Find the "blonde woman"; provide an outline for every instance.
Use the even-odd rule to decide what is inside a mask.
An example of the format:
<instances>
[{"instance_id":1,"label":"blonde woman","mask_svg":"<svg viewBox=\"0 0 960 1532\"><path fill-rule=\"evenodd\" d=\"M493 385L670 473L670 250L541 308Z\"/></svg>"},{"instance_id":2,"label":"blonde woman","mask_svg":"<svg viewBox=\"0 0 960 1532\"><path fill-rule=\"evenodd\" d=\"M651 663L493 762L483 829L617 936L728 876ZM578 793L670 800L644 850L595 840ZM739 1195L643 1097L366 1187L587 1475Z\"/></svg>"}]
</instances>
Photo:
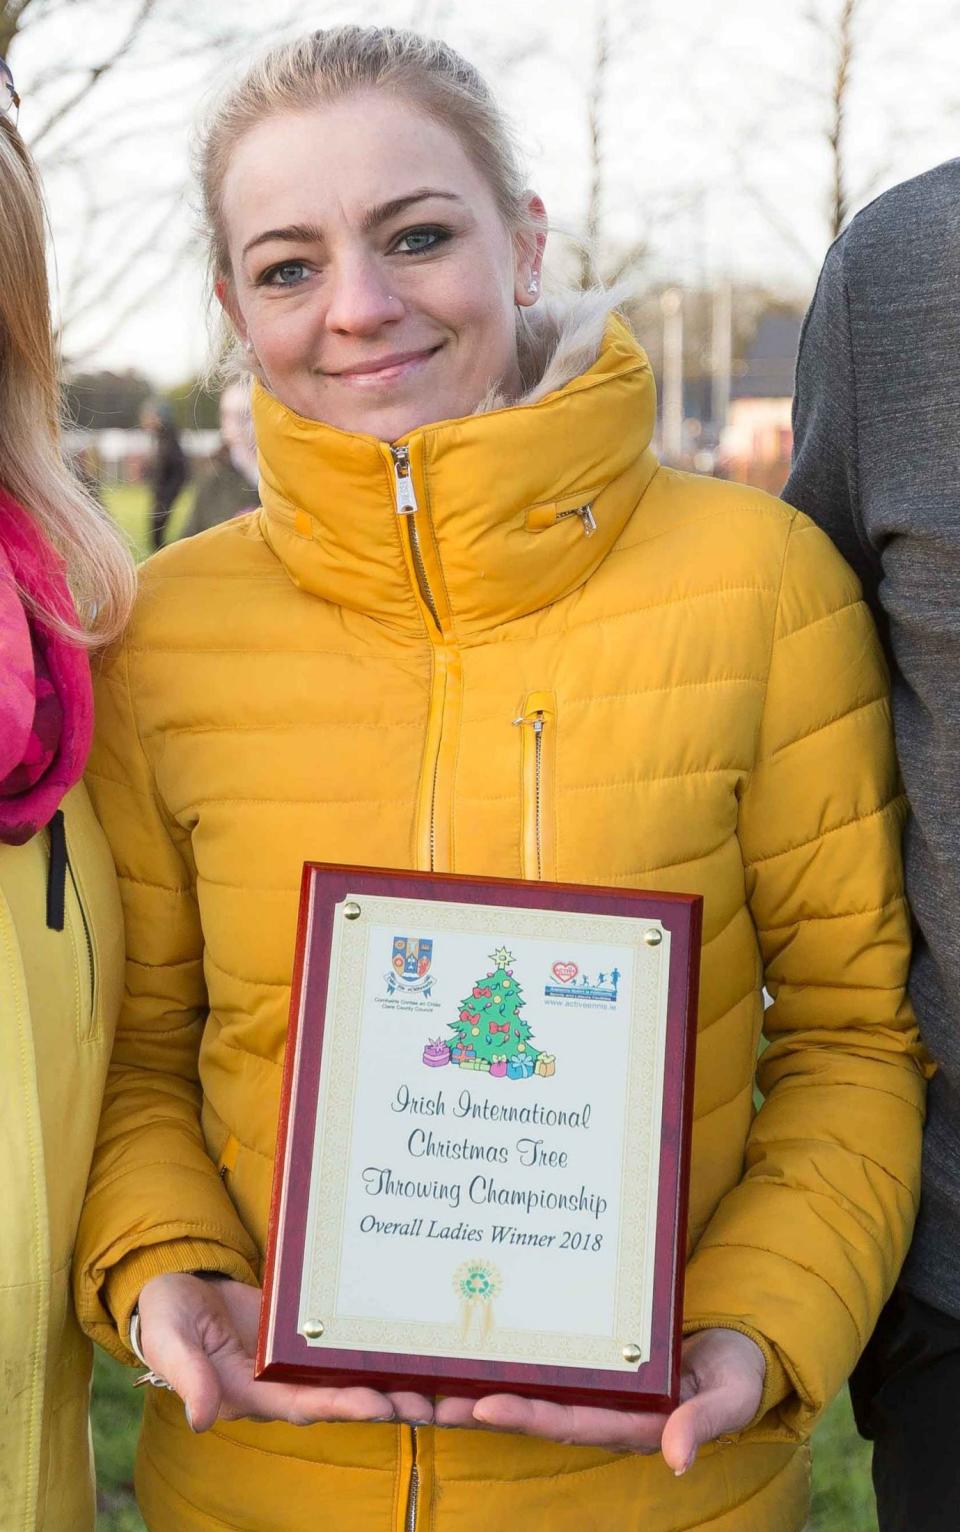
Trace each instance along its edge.
<instances>
[{"instance_id":1,"label":"blonde woman","mask_svg":"<svg viewBox=\"0 0 960 1532\"><path fill-rule=\"evenodd\" d=\"M132 1361L131 1341L173 1390L150 1391L137 1485L150 1532L376 1532L800 1530L807 1511L806 1434L849 1371L897 1274L914 1217L923 1087L921 1052L904 992L910 935L898 853L902 818L882 663L855 578L805 517L756 491L660 469L650 448L655 408L650 366L629 332L597 294L547 304L540 288L545 222L490 93L472 67L445 45L391 30L348 28L317 33L274 51L225 96L210 125L201 160L215 286L253 373L262 508L161 553L148 567L137 615L103 679L92 786L125 886L130 975L80 1242L76 1293L84 1325L117 1355ZM493 1397L477 1402L254 1383L250 1364L268 1212L301 867L304 859L702 892L705 905L682 1402L669 1418ZM524 730L540 738L539 773L525 774ZM768 1035L756 1112L753 1072L762 1025Z\"/></svg>"},{"instance_id":2,"label":"blonde woman","mask_svg":"<svg viewBox=\"0 0 960 1532\"><path fill-rule=\"evenodd\" d=\"M0 744L0 1277L0 1522L12 1532L83 1532L94 1527L95 1506L88 1423L91 1348L77 1325L70 1294L70 1262L122 986L122 918L112 862L81 780L93 728L89 652L119 632L133 596L133 568L116 534L64 467L58 432L59 385L50 327L42 206L36 174L9 113L17 103L10 71L0 59Z\"/></svg>"}]
</instances>

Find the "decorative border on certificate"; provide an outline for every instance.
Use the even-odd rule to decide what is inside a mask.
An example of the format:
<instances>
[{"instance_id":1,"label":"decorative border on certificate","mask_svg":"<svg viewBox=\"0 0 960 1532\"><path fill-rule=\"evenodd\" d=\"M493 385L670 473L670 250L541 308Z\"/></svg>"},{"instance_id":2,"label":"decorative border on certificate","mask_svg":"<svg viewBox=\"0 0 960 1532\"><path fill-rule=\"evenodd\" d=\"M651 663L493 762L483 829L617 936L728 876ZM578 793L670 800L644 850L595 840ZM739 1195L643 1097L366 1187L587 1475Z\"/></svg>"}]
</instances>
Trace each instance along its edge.
<instances>
[{"instance_id":1,"label":"decorative border on certificate","mask_svg":"<svg viewBox=\"0 0 960 1532\"><path fill-rule=\"evenodd\" d=\"M431 903L351 892L336 906L326 1012L323 1073L317 1114L298 1329L315 1346L493 1359L630 1372L649 1357L657 1206L657 1186L670 936L659 921L480 904ZM440 1106L469 1122L464 1097L498 1114L485 1147L504 1153L503 1161L439 1162L443 1178L418 1172L417 1164L368 1167L364 1192L357 1191L367 1153L362 1141L379 1081L364 1090L364 1051L379 1045L374 1028L391 939L409 929L429 931L417 947L450 949L450 937L471 938L478 954L500 949L514 961L517 973L535 973L550 980L526 1005L525 1022L543 1034L549 1003L573 1012L559 1074L506 1084L482 1069L438 1069L424 1081L423 1107ZM530 1327L500 1323L507 1272L516 1286L523 1263L544 1277L549 1264L559 1284L579 1275L580 1307L608 1293L608 1318L602 1326L576 1326L576 1301L554 1306L570 1314L549 1330L535 1323L548 1303L542 1289L529 1291ZM351 1268L344 1271L344 1253L364 1239L356 1230L366 1224L380 1229L369 1258L383 1261L391 1240L399 1243L397 1280L413 1284L433 1280L433 1304L449 1311L446 1320L403 1318L400 1304L365 1283L356 1247ZM577 1123L557 1138L568 1165L538 1177L517 1162L516 1132L532 1114ZM539 1226L549 1255L531 1258L520 1227L513 1247L496 1217L498 1205L473 1194L491 1189L515 1209L544 1203ZM616 1121L571 1083L588 1063L568 1046L579 1030L587 1047L609 1056L593 1076L608 1092L612 1075L621 1074ZM443 1026L455 997L448 984L447 1007L427 1019L417 1001L387 1014L386 1029L397 1026L419 1064L424 1031ZM474 1219L465 1248L451 1240L445 1284L441 1234L432 1191L459 1210L469 1196ZM406 1122L397 1122L397 1094L378 1103L398 1148ZM616 1033L597 1050L590 1031L616 1016ZM596 954L578 986L579 966L556 955L591 952ZM590 1134L604 1141L578 1168L576 1151ZM601 1284L591 1269L605 1242L610 1241ZM360 1212L381 1195L393 1217ZM357 1287L365 1286L372 1313L357 1312ZM398 1093L404 1112L418 1100L403 1083ZM413 1194L409 1218L394 1189ZM419 1242L430 1262L414 1260L410 1239ZM579 1217L555 1206L558 1197L578 1206ZM308 1336L314 1317L322 1316L323 1336ZM611 966L617 975L619 998L607 979ZM344 919L345 906L359 907L359 918ZM591 974L605 979L607 992L588 981ZM473 975L461 966L462 990ZM519 984L498 969L502 985ZM553 1103L563 1082L563 1107Z\"/></svg>"}]
</instances>

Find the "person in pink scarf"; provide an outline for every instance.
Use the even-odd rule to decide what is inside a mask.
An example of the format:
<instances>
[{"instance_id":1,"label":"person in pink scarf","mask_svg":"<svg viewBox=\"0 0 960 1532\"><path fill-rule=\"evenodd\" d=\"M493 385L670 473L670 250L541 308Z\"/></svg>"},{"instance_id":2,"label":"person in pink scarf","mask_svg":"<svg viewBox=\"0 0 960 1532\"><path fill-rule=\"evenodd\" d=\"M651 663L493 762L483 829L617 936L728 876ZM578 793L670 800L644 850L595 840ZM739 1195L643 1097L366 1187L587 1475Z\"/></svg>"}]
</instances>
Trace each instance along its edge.
<instances>
[{"instance_id":1,"label":"person in pink scarf","mask_svg":"<svg viewBox=\"0 0 960 1532\"><path fill-rule=\"evenodd\" d=\"M18 102L9 68L0 59L0 1164L0 1479L4 1528L93 1532L95 1503L87 1424L91 1353L73 1315L69 1281L72 1246L87 1176L122 983L122 912L112 860L81 781L92 731L90 652L121 631L135 583L130 560L117 534L65 468L58 437L59 385L49 317L42 204L36 175L11 115Z\"/></svg>"}]
</instances>

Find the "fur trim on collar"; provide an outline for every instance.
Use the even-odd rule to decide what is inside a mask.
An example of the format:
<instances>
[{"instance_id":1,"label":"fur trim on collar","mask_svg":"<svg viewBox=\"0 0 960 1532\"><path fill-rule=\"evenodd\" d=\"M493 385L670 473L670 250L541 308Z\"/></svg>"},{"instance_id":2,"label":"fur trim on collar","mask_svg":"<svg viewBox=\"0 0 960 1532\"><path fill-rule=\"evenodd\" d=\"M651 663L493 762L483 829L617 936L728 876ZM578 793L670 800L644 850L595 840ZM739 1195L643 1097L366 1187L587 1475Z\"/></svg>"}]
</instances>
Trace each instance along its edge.
<instances>
[{"instance_id":1,"label":"fur trim on collar","mask_svg":"<svg viewBox=\"0 0 960 1532\"><path fill-rule=\"evenodd\" d=\"M609 315L630 294L627 288L594 289L556 299L545 296L533 309L519 309L517 325L520 368L525 390L518 399L510 401L499 389L492 389L477 407L475 414L485 413L511 405L522 406L535 404L589 369L597 361Z\"/></svg>"}]
</instances>

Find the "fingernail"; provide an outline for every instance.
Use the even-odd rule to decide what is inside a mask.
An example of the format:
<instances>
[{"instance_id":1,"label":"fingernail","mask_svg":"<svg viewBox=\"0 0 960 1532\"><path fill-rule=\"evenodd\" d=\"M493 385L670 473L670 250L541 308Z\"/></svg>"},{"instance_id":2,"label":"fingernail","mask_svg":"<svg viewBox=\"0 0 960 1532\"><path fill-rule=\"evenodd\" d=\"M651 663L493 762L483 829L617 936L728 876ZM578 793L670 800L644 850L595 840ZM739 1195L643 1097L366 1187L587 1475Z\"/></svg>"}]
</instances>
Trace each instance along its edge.
<instances>
[{"instance_id":1,"label":"fingernail","mask_svg":"<svg viewBox=\"0 0 960 1532\"><path fill-rule=\"evenodd\" d=\"M690 1454L685 1462L680 1468L675 1470L675 1476L679 1477L685 1474L691 1468L696 1456L696 1448Z\"/></svg>"},{"instance_id":2,"label":"fingernail","mask_svg":"<svg viewBox=\"0 0 960 1532\"><path fill-rule=\"evenodd\" d=\"M189 1428L195 1433L197 1429L194 1424L189 1403L184 1402L184 1409L185 1415Z\"/></svg>"}]
</instances>

